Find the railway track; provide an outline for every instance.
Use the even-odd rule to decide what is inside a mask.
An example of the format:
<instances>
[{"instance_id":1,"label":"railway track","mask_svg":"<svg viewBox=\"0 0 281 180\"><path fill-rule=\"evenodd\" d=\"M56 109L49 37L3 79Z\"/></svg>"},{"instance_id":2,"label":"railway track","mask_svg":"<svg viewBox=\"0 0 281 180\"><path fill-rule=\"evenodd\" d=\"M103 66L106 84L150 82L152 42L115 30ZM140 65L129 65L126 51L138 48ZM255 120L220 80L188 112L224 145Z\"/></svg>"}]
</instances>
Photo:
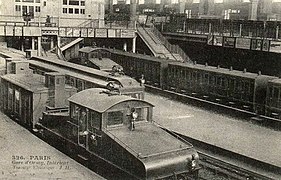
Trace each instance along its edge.
<instances>
[{"instance_id":1,"label":"railway track","mask_svg":"<svg viewBox=\"0 0 281 180\"><path fill-rule=\"evenodd\" d=\"M249 157L217 147L213 145L182 135L177 133L172 133L193 144L198 151L200 159L200 164L202 168L199 172L199 179L205 180L216 179L220 179L224 180L225 179L230 180L228 179L241 180L269 180L280 179L277 177L281 177L281 168Z\"/></svg>"},{"instance_id":2,"label":"railway track","mask_svg":"<svg viewBox=\"0 0 281 180\"><path fill-rule=\"evenodd\" d=\"M203 108L207 110L215 111L216 112L233 117L237 117L240 119L244 119L248 120L253 121L262 126L268 127L275 130L281 130L281 120L268 117L264 116L261 116L247 110L243 110L238 108L235 108L230 106L217 103L199 98L167 90L164 90L160 88L149 85L145 85L146 91L152 93L166 97L172 98L180 102L191 104L197 107Z\"/></svg>"},{"instance_id":3,"label":"railway track","mask_svg":"<svg viewBox=\"0 0 281 180\"><path fill-rule=\"evenodd\" d=\"M211 156L201 152L198 152L200 157L200 164L202 168L200 172L199 173L199 179L203 180L218 179L225 179L230 180L228 179L241 180L268 180L275 179L246 169L241 167L236 166L230 163L224 161L220 159L213 156Z\"/></svg>"}]
</instances>

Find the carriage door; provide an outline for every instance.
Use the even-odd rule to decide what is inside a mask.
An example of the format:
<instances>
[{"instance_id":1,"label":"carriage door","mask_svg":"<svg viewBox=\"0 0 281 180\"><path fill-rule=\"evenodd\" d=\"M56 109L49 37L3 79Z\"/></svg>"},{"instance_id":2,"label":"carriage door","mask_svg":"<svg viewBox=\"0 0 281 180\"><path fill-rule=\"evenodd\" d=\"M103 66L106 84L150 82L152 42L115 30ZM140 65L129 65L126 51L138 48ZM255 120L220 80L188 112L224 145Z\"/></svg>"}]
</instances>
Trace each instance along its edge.
<instances>
[{"instance_id":1,"label":"carriage door","mask_svg":"<svg viewBox=\"0 0 281 180\"><path fill-rule=\"evenodd\" d=\"M89 135L88 126L88 114L89 114L87 109L85 108L81 108L79 114L79 136L78 141L80 146L87 148L88 148L88 133Z\"/></svg>"}]
</instances>

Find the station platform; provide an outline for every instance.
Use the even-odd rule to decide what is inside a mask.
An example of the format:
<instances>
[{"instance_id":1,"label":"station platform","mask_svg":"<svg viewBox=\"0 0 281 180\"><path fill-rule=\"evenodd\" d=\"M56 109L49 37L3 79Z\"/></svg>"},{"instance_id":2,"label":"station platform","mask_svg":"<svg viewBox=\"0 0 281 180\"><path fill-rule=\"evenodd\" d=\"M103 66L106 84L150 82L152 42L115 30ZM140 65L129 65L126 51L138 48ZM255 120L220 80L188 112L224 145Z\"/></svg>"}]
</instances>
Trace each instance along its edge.
<instances>
[{"instance_id":1,"label":"station platform","mask_svg":"<svg viewBox=\"0 0 281 180\"><path fill-rule=\"evenodd\" d=\"M254 124L249 121L234 118L226 116L185 104L163 97L146 93L145 99L155 105L154 112L154 120L166 128L176 132L207 143L244 155L251 158L272 164L278 167L281 167L281 132Z\"/></svg>"},{"instance_id":2,"label":"station platform","mask_svg":"<svg viewBox=\"0 0 281 180\"><path fill-rule=\"evenodd\" d=\"M88 180L101 180L105 178L103 178L92 171L81 165L75 161L44 142L22 127L15 122L10 119L6 116L0 112L0 149L1 153L0 158L0 179L17 180L21 180L25 179L32 180L46 180L54 179L81 180L79 179Z\"/></svg>"}]
</instances>

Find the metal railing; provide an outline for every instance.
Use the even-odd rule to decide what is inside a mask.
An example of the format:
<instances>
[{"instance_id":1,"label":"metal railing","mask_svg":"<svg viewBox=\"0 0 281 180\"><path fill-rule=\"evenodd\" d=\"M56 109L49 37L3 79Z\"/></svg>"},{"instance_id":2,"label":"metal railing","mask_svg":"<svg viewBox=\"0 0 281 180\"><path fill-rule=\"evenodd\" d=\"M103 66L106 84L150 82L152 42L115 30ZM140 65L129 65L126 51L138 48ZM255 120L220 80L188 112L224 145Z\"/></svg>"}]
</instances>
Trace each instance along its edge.
<instances>
[{"instance_id":1,"label":"metal railing","mask_svg":"<svg viewBox=\"0 0 281 180\"><path fill-rule=\"evenodd\" d=\"M153 32L159 39L164 45L171 53L179 54L185 63L186 62L191 62L190 58L189 58L183 50L177 45L173 45L169 43L169 42L161 33L157 28L153 26L151 29Z\"/></svg>"},{"instance_id":2,"label":"metal railing","mask_svg":"<svg viewBox=\"0 0 281 180\"><path fill-rule=\"evenodd\" d=\"M156 46L158 45L158 42L156 42L155 38L151 36L151 35L147 30L146 28L141 25L139 24L141 23L137 23L137 29L139 32L141 36L146 36L142 34L141 35L141 30L143 30L147 36L151 39ZM157 55L161 57L161 55L164 57L166 57L164 53L162 52L157 52L153 46L153 44L151 47L155 52ZM144 37L144 41L146 41L149 45L148 39L147 41Z\"/></svg>"}]
</instances>

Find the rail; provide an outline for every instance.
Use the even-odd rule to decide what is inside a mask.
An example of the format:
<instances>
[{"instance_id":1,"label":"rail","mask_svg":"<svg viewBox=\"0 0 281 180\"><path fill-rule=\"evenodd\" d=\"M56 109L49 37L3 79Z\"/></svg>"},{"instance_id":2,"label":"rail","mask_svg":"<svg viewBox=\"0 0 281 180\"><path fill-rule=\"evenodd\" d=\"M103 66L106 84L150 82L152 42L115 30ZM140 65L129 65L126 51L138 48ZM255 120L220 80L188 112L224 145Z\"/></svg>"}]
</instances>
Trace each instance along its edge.
<instances>
[{"instance_id":1,"label":"rail","mask_svg":"<svg viewBox=\"0 0 281 180\"><path fill-rule=\"evenodd\" d=\"M178 139L186 143L192 147L194 146L179 135L176 133L175 133L167 128L166 128L159 123L155 121L151 121L154 123L159 127L169 133L176 137Z\"/></svg>"},{"instance_id":2,"label":"rail","mask_svg":"<svg viewBox=\"0 0 281 180\"><path fill-rule=\"evenodd\" d=\"M155 34L168 50L172 53L179 54L184 61L185 62L191 62L190 58L189 58L183 50L177 45L173 45L169 43L169 42L161 33L157 28L153 26L152 30L154 34Z\"/></svg>"},{"instance_id":3,"label":"rail","mask_svg":"<svg viewBox=\"0 0 281 180\"><path fill-rule=\"evenodd\" d=\"M236 178L238 176L242 177L246 177L246 179L250 177L255 178L262 180L270 180L273 178L270 178L264 175L248 170L242 167L236 166L228 162L226 162L220 159L210 155L203 153L199 151L198 153L200 158L201 164L202 166L202 162L204 162L211 165L217 172L219 167L221 170L219 171L226 171L222 173L225 174L227 174L229 176L235 176L232 178ZM233 175L230 175L231 174Z\"/></svg>"},{"instance_id":4,"label":"rail","mask_svg":"<svg viewBox=\"0 0 281 180\"><path fill-rule=\"evenodd\" d=\"M187 141L191 142L198 151L201 162L205 162L211 165L214 169L218 170L219 168L225 170L230 174L234 174L245 177L250 177L264 180L273 179L270 176L276 175L277 176L281 175L280 167L248 157L228 150L206 143L202 141L191 138L175 132L174 133L180 136ZM231 161L235 156L235 164Z\"/></svg>"}]
</instances>

